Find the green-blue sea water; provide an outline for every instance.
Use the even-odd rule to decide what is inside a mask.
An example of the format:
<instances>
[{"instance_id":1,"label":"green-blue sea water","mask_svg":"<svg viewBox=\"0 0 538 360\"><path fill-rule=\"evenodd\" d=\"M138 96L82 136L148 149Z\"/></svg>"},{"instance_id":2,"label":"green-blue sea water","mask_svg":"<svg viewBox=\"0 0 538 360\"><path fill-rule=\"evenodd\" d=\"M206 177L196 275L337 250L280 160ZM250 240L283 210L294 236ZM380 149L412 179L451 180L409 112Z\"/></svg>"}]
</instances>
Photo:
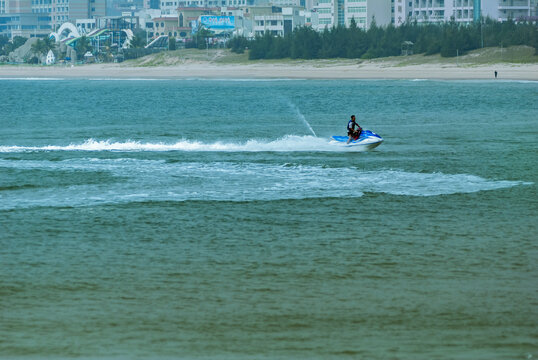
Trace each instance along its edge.
<instances>
[{"instance_id":1,"label":"green-blue sea water","mask_svg":"<svg viewBox=\"0 0 538 360\"><path fill-rule=\"evenodd\" d=\"M0 358L41 359L527 359L538 357L538 246L537 242L538 82L467 81L157 80L107 80L1 79L0 88ZM344 135L349 115L356 114L360 125L381 135L385 141L373 151L363 152L329 142L330 135Z\"/></svg>"}]
</instances>

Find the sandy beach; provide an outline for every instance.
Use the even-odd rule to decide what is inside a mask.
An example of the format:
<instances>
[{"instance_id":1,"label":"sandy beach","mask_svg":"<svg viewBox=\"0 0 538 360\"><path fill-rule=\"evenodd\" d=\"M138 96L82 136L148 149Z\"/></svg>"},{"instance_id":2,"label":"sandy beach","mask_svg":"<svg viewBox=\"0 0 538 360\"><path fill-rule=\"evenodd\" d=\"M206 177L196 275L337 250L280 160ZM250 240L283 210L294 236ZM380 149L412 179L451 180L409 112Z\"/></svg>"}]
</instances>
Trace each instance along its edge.
<instances>
[{"instance_id":1,"label":"sandy beach","mask_svg":"<svg viewBox=\"0 0 538 360\"><path fill-rule=\"evenodd\" d=\"M498 80L523 80L538 81L538 64L505 64L466 66L459 66L455 64L427 64L402 66L389 63L362 63L358 64L342 63L330 63L319 61L305 61L298 63L281 63L223 64L208 62L196 62L166 66L141 67L124 64L99 64L68 66L48 66L6 65L0 66L0 78L111 78L130 79L134 78L151 79L183 79L187 78L230 79L382 79L442 79L451 80L464 79L475 80L494 79L494 72L498 71Z\"/></svg>"}]
</instances>

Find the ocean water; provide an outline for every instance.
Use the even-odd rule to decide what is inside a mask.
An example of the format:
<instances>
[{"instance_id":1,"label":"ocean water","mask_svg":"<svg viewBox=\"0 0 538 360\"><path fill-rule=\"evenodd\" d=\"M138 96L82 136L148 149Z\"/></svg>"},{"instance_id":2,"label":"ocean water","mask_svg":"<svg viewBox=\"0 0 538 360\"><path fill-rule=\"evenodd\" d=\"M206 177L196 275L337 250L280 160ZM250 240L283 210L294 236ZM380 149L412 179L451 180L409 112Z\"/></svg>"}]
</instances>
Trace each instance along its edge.
<instances>
[{"instance_id":1,"label":"ocean water","mask_svg":"<svg viewBox=\"0 0 538 360\"><path fill-rule=\"evenodd\" d=\"M538 217L538 82L469 81L145 80L0 79L0 359L25 359L530 359L538 357ZM384 143L373 151L363 152L329 143L330 135L344 135L349 115L356 114L360 125L385 137Z\"/></svg>"}]
</instances>

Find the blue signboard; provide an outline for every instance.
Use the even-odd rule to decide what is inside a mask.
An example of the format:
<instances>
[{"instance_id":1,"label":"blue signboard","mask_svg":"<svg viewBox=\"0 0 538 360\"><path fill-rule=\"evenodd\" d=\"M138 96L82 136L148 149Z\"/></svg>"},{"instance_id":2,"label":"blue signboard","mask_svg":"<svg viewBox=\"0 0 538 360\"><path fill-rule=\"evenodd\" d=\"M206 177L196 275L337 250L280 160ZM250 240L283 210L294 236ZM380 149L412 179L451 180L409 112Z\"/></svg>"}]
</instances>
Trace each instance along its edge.
<instances>
[{"instance_id":1,"label":"blue signboard","mask_svg":"<svg viewBox=\"0 0 538 360\"><path fill-rule=\"evenodd\" d=\"M200 24L206 28L210 30L233 30L235 27L235 16L218 16L202 15L200 18Z\"/></svg>"}]
</instances>

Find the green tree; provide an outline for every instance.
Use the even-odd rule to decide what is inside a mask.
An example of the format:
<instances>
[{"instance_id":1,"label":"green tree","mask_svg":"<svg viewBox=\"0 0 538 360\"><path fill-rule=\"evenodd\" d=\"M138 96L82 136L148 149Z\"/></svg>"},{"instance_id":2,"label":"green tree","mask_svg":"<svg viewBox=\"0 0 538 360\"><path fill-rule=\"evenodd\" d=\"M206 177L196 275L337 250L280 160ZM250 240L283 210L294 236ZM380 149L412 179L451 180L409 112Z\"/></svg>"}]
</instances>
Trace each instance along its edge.
<instances>
[{"instance_id":1,"label":"green tree","mask_svg":"<svg viewBox=\"0 0 538 360\"><path fill-rule=\"evenodd\" d=\"M20 36L15 36L12 41L13 46L13 50L14 50L25 44L28 39L24 37Z\"/></svg>"},{"instance_id":2,"label":"green tree","mask_svg":"<svg viewBox=\"0 0 538 360\"><path fill-rule=\"evenodd\" d=\"M249 59L252 60L265 59L272 41L272 37L268 32L262 36L257 35L255 39L250 43Z\"/></svg>"},{"instance_id":3,"label":"green tree","mask_svg":"<svg viewBox=\"0 0 538 360\"><path fill-rule=\"evenodd\" d=\"M351 18L350 26L347 30L348 34L347 38L346 51L345 57L350 58L359 58L367 51L368 47L368 43L367 38L365 33L362 29L358 28L354 18Z\"/></svg>"},{"instance_id":4,"label":"green tree","mask_svg":"<svg viewBox=\"0 0 538 360\"><path fill-rule=\"evenodd\" d=\"M23 45L28 39L24 37L19 36L15 36L12 40L5 43L1 49L1 53L5 55L10 55L8 54Z\"/></svg>"},{"instance_id":5,"label":"green tree","mask_svg":"<svg viewBox=\"0 0 538 360\"><path fill-rule=\"evenodd\" d=\"M196 33L195 37L194 37L197 49L205 49L209 46L207 40L208 42L208 38L212 36L212 32L208 29L202 26L199 29Z\"/></svg>"},{"instance_id":6,"label":"green tree","mask_svg":"<svg viewBox=\"0 0 538 360\"><path fill-rule=\"evenodd\" d=\"M309 27L304 26L294 30L291 40L290 57L293 58L310 59L314 59L318 58L318 55L321 48L321 40L318 32Z\"/></svg>"},{"instance_id":7,"label":"green tree","mask_svg":"<svg viewBox=\"0 0 538 360\"><path fill-rule=\"evenodd\" d=\"M235 53L242 54L248 45L248 40L243 36L236 36L229 40L227 44L227 47L231 49L231 51Z\"/></svg>"},{"instance_id":8,"label":"green tree","mask_svg":"<svg viewBox=\"0 0 538 360\"><path fill-rule=\"evenodd\" d=\"M54 49L55 47L55 41L52 39L47 37L47 38L37 40L31 47L31 50L35 56L39 59L46 55L49 51Z\"/></svg>"},{"instance_id":9,"label":"green tree","mask_svg":"<svg viewBox=\"0 0 538 360\"><path fill-rule=\"evenodd\" d=\"M526 45L534 47L538 55L538 28L537 24L508 21L501 23L491 19L487 19L482 24L476 23L461 26L452 19L450 22L441 24L424 24L418 25L416 21L403 24L397 28L391 25L384 27L377 26L374 18L370 27L366 32L357 27L356 21L352 18L349 28L338 26L330 29L326 28L320 33L307 27L296 28L291 35L284 38L272 36L269 32L263 36L258 36L248 43L250 50L249 59L277 58L286 57L306 59L323 58L372 58L399 55L401 51L401 46L404 41L410 41L414 43L414 52L429 55L440 53L444 57L452 57L480 47L483 39L485 46L495 46Z\"/></svg>"},{"instance_id":10,"label":"green tree","mask_svg":"<svg viewBox=\"0 0 538 360\"><path fill-rule=\"evenodd\" d=\"M453 20L449 23L443 25L443 34L442 43L440 51L440 55L443 57L456 57L461 49L458 47L459 43L458 38L459 36L457 23Z\"/></svg>"},{"instance_id":11,"label":"green tree","mask_svg":"<svg viewBox=\"0 0 538 360\"><path fill-rule=\"evenodd\" d=\"M86 52L90 51L91 52L92 51L92 47L89 40L86 36L82 36L76 40L75 49L79 58L82 58Z\"/></svg>"},{"instance_id":12,"label":"green tree","mask_svg":"<svg viewBox=\"0 0 538 360\"><path fill-rule=\"evenodd\" d=\"M147 45L146 40L146 31L141 30L135 33L133 37L130 42L129 47L132 48L142 48L146 46Z\"/></svg>"},{"instance_id":13,"label":"green tree","mask_svg":"<svg viewBox=\"0 0 538 360\"><path fill-rule=\"evenodd\" d=\"M9 37L5 35L1 35L3 36L0 36L0 55L7 55L4 50L6 45L9 44Z\"/></svg>"},{"instance_id":14,"label":"green tree","mask_svg":"<svg viewBox=\"0 0 538 360\"><path fill-rule=\"evenodd\" d=\"M176 50L176 38L174 37L169 37L169 50Z\"/></svg>"}]
</instances>

